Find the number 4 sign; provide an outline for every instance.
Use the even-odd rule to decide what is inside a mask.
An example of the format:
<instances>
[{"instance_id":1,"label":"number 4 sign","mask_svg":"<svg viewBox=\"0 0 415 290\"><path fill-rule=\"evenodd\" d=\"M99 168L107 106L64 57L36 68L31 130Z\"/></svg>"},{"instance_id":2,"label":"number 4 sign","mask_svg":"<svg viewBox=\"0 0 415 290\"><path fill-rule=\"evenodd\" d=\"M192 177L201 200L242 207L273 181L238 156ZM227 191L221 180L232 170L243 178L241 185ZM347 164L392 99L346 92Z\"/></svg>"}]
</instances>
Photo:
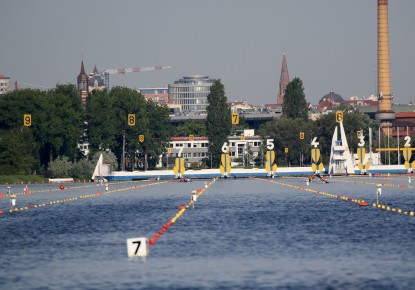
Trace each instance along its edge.
<instances>
[{"instance_id":1,"label":"number 4 sign","mask_svg":"<svg viewBox=\"0 0 415 290\"><path fill-rule=\"evenodd\" d=\"M127 239L127 245L128 257L143 256L148 256L149 254L149 243L148 238L143 237L141 238L133 238Z\"/></svg>"}]
</instances>

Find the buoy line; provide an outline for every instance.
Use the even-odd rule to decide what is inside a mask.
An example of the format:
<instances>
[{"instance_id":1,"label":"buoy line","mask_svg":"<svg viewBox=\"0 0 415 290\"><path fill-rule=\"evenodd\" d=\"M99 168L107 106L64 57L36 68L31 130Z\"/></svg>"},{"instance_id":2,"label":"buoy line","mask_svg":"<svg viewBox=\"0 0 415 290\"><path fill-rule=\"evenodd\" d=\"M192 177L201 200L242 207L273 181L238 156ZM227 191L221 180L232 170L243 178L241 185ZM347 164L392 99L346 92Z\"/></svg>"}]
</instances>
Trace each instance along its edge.
<instances>
[{"instance_id":1,"label":"buoy line","mask_svg":"<svg viewBox=\"0 0 415 290\"><path fill-rule=\"evenodd\" d=\"M168 182L166 181L161 181L163 182L158 182L154 183L146 184L139 185L126 188L112 190L108 191L103 191L105 192L98 191L95 193L91 194L83 195L76 197L69 198L50 201L37 204L31 204L28 206L21 207L17 207L13 209L10 209L7 213L11 214L17 212L46 206L51 205L74 201L105 195L111 194L127 190L135 189L162 184ZM0 210L0 215L4 214L4 212Z\"/></svg>"},{"instance_id":2,"label":"buoy line","mask_svg":"<svg viewBox=\"0 0 415 290\"><path fill-rule=\"evenodd\" d=\"M44 189L40 190L36 190L32 191L33 190L28 190L28 192L22 191L23 192L18 192L12 193L17 196L21 195L25 195L38 193L53 192L62 190L62 189L58 187L56 188ZM64 190L73 189L80 189L92 187L105 186L98 183L89 183L86 185L79 185L75 186L65 187ZM147 181L145 180L138 180L134 181L123 181L112 183L113 184L135 183L140 182ZM51 183L43 185L47 185L55 186L59 185L66 185L69 183L60 183L52 184L54 183ZM0 193L0 198L4 198L8 195L4 193Z\"/></svg>"},{"instance_id":3,"label":"buoy line","mask_svg":"<svg viewBox=\"0 0 415 290\"><path fill-rule=\"evenodd\" d=\"M149 242L149 246L151 246L155 245L156 241L166 232L169 227L177 221L190 206L193 206L195 201L192 198L186 205L182 205L178 206L179 211L177 212L173 218L163 225L161 229L154 235L150 238ZM218 178L214 178L212 181L207 184L205 182L205 187L196 191L196 199L200 197L217 179Z\"/></svg>"},{"instance_id":4,"label":"buoy line","mask_svg":"<svg viewBox=\"0 0 415 290\"><path fill-rule=\"evenodd\" d=\"M18 192L12 193L17 196L21 195L25 195L39 193L52 192L57 191L59 191L63 190L58 187L58 188L48 189L39 190L31 191L33 190L28 190L28 192L22 191L24 192ZM85 186L76 186L70 187L70 189L76 189L92 187L95 185L87 185ZM0 194L0 198L4 198L8 196L5 194ZM65 188L65 190L68 190L69 188Z\"/></svg>"},{"instance_id":5,"label":"buoy line","mask_svg":"<svg viewBox=\"0 0 415 290\"><path fill-rule=\"evenodd\" d=\"M369 204L365 201L360 199L354 199L346 196L338 195L333 194L308 188L305 188L300 186L296 186L289 184L271 180L266 180L257 178L253 178L255 179L280 185L293 188L295 189L308 191L311 192L329 197L335 198L346 201L357 203L362 206L366 206ZM406 215L413 216L415 215L414 211L405 211L401 209L397 209L393 207L386 205L379 204L373 203L372 206L379 209L389 211L396 213Z\"/></svg>"},{"instance_id":6,"label":"buoy line","mask_svg":"<svg viewBox=\"0 0 415 290\"><path fill-rule=\"evenodd\" d=\"M382 186L392 187L407 188L415 188L414 186L405 185L401 184L400 185L389 183L372 182L354 181L339 180L335 179L336 182L351 183L356 184L373 185L382 184Z\"/></svg>"}]
</instances>

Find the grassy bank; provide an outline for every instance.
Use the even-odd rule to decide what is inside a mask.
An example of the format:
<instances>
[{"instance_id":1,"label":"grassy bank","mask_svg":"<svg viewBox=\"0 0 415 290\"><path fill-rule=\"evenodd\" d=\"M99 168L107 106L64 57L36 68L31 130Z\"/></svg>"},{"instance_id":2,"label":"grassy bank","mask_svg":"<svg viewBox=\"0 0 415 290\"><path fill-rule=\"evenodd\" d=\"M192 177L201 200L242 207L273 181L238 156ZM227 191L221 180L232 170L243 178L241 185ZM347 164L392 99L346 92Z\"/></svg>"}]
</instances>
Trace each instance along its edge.
<instances>
[{"instance_id":1,"label":"grassy bank","mask_svg":"<svg viewBox=\"0 0 415 290\"><path fill-rule=\"evenodd\" d=\"M11 184L15 183L19 183L23 182L24 183L29 183L27 182L33 183L38 182L38 183L43 181L46 182L49 180L43 177L44 176L30 175L0 175L0 184L4 184L7 183Z\"/></svg>"}]
</instances>

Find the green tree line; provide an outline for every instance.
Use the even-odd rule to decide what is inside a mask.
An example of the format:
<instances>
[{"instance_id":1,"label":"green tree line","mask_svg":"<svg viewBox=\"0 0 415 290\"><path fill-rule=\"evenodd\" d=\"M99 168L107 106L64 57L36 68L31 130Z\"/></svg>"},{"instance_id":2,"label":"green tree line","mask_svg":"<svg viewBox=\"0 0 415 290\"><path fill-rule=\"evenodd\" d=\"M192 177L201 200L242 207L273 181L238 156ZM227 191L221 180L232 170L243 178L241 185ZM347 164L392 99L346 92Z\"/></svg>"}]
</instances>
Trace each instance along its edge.
<instances>
[{"instance_id":1,"label":"green tree line","mask_svg":"<svg viewBox=\"0 0 415 290\"><path fill-rule=\"evenodd\" d=\"M64 169L66 162L70 162L78 167L82 167L81 160L86 159L76 145L86 136L90 142L91 158L97 153L109 151L114 152L118 160L117 165L122 159L122 151L124 139L126 158L132 160L136 155L137 150L143 153L143 159L148 167L154 167L160 155L164 150L171 134L167 107L157 105L150 101L146 101L142 95L134 90L123 87L114 87L111 92L103 91L93 91L88 98L87 104L83 106L75 85L71 84L58 84L54 90L46 91L27 89L14 91L0 97L0 175L46 173L50 164L60 162L60 168ZM127 114L136 114L136 126L129 126L127 122ZM31 126L24 126L23 117L26 113L31 116ZM138 135L144 135L143 143L138 140Z\"/></svg>"},{"instance_id":2,"label":"green tree line","mask_svg":"<svg viewBox=\"0 0 415 290\"><path fill-rule=\"evenodd\" d=\"M189 122L175 127L169 124L169 108L147 101L138 91L122 87L115 87L110 91L93 91L89 96L86 104L82 105L81 99L74 84L58 84L55 89L48 91L25 89L12 92L0 97L0 174L43 174L52 169L62 175L86 175L81 169L93 170L85 162L96 162L97 154L108 152L115 154L114 160L109 161L115 170L121 169L122 161L123 143L127 160L142 159L145 168L153 168L166 147L171 136L209 136L209 151L213 156L213 163L216 167L220 160L221 148L232 130L230 109L226 104L225 88L219 80L212 85L210 96L208 96L207 119L205 123ZM337 124L334 113L325 114L315 121L308 120L307 110L302 81L296 77L287 87L285 97L282 117L262 125L258 133L266 144L267 139L274 139L277 162L280 166L310 165L311 140L316 136L323 156L323 163L327 164L330 153L331 142L334 129ZM368 129L373 128L373 148L378 147L379 138L378 131L379 123L348 107L344 107L344 125L351 152L356 151L358 140L356 132L362 129L368 137ZM91 153L87 159L76 146L85 137L89 141ZM381 134L382 148L388 140L390 148L396 146L396 141ZM30 127L23 126L23 114L30 114L33 119ZM394 153L390 158L384 154L382 160L396 165L397 159ZM128 114L136 114L135 125L130 127L127 118ZM133 162L128 169L132 170L137 169ZM144 140L138 141L138 135L144 135ZM304 139L300 139L300 132L304 132ZM73 167L68 169L69 162ZM267 149L263 145L263 153Z\"/></svg>"}]
</instances>

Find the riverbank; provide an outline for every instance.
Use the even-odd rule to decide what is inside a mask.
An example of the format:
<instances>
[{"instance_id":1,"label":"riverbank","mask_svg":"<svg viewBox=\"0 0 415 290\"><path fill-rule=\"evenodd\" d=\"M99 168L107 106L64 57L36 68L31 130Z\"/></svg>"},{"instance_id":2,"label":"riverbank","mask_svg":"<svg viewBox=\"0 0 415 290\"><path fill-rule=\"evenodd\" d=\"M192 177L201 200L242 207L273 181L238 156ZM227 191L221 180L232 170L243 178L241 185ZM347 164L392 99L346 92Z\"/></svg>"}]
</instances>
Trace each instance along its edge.
<instances>
[{"instance_id":1,"label":"riverbank","mask_svg":"<svg viewBox=\"0 0 415 290\"><path fill-rule=\"evenodd\" d=\"M36 182L41 183L42 181L44 182L48 182L48 179L43 177L44 176L32 175L0 175L0 184L4 184L9 183L7 184L20 183L34 183Z\"/></svg>"}]
</instances>

